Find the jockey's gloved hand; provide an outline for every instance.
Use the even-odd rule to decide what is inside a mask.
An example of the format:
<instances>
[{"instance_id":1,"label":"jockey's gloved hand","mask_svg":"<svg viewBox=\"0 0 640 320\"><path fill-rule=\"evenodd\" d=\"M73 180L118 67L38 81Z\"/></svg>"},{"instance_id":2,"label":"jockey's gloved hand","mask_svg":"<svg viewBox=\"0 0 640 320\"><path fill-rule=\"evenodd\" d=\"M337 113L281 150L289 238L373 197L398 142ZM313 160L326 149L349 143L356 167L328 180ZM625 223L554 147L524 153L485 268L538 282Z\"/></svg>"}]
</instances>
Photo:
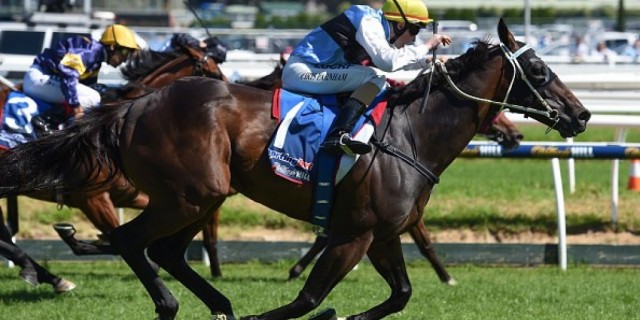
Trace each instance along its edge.
<instances>
[{"instance_id":1,"label":"jockey's gloved hand","mask_svg":"<svg viewBox=\"0 0 640 320\"><path fill-rule=\"evenodd\" d=\"M51 129L49 124L41 115L37 115L31 118L31 124L37 137L40 138L47 135L51 133Z\"/></svg>"}]
</instances>

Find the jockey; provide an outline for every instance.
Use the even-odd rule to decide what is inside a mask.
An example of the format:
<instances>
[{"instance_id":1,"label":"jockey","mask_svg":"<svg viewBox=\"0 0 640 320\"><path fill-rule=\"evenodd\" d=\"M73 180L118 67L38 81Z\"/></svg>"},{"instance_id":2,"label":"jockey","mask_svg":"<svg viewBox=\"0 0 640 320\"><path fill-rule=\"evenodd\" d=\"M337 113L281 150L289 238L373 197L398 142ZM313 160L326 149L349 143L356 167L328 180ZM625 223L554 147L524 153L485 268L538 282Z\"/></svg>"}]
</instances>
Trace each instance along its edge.
<instances>
[{"instance_id":1,"label":"jockey","mask_svg":"<svg viewBox=\"0 0 640 320\"><path fill-rule=\"evenodd\" d=\"M362 154L368 153L372 148L367 144L351 139L350 133L358 119L375 97L385 87L386 77L381 71L390 72L400 70L419 70L428 66L427 53L441 44L446 45L451 44L451 37L444 35L436 34L424 44L414 44L418 32L433 20L429 18L428 10L422 0L386 0L381 10L364 5L356 5L311 31L294 49L283 71L283 88L288 90L313 94L327 94L354 91L341 110L331 128L327 139L322 146L325 150L335 153Z\"/></svg>"},{"instance_id":2,"label":"jockey","mask_svg":"<svg viewBox=\"0 0 640 320\"><path fill-rule=\"evenodd\" d=\"M99 105L101 100L100 93L89 86L97 82L98 73L104 61L115 68L126 60L140 48L133 32L123 25L115 24L106 27L99 42L82 36L76 36L70 37L57 43L51 48L46 49L36 57L24 77L24 92L29 96L41 99L46 102L57 104L63 104L73 109L73 113L76 117L82 115L84 108L91 108Z\"/></svg>"}]
</instances>

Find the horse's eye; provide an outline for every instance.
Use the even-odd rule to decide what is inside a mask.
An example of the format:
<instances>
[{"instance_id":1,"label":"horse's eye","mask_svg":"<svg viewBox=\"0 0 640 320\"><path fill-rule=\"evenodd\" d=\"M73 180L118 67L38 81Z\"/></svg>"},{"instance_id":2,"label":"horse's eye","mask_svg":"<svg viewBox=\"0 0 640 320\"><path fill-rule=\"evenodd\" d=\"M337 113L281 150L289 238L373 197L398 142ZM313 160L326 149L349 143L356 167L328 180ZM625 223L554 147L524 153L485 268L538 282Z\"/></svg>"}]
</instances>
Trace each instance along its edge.
<instances>
[{"instance_id":1,"label":"horse's eye","mask_svg":"<svg viewBox=\"0 0 640 320\"><path fill-rule=\"evenodd\" d=\"M525 71L530 78L530 80L536 84L542 84L547 80L549 75L549 71L545 63L541 60L537 58L533 58L528 61L525 68Z\"/></svg>"}]
</instances>

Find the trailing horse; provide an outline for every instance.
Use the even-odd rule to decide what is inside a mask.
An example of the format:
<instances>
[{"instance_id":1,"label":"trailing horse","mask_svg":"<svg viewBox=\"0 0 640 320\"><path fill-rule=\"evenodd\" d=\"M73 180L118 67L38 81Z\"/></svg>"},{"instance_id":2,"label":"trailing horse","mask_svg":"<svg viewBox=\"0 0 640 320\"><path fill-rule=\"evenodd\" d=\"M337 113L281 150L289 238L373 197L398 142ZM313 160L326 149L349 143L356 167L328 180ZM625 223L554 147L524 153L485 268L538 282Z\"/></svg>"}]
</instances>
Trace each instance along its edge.
<instances>
[{"instance_id":1,"label":"trailing horse","mask_svg":"<svg viewBox=\"0 0 640 320\"><path fill-rule=\"evenodd\" d=\"M105 103L130 100L149 93L170 83L181 77L195 75L226 79L215 61L202 50L187 47L171 52L157 52L144 50L130 60L122 69L123 74L128 83L123 88L108 90L102 95ZM27 193L29 197L61 204L80 209L93 224L107 239L109 233L119 225L115 207L125 207L144 210L148 203L146 195L140 193L124 179L116 179L111 185L99 190L88 192L81 190L66 193L56 192L54 189ZM0 254L22 267L19 275L32 285L47 283L53 286L55 292L62 293L73 289L75 285L71 282L52 274L32 259L12 241L12 237L18 230L17 225L8 230L4 223L0 223ZM17 222L17 199L13 196L8 199L8 209L11 220ZM12 88L0 83L0 107L4 105ZM210 255L215 255L215 248L211 248ZM206 237L216 236L208 231ZM4 220L0 209L0 222ZM4 153L5 149L0 149Z\"/></svg>"},{"instance_id":2,"label":"trailing horse","mask_svg":"<svg viewBox=\"0 0 640 320\"><path fill-rule=\"evenodd\" d=\"M273 174L265 149L278 125L271 115L272 92L206 78L188 77L118 108L97 108L69 128L34 142L22 145L0 156L0 196L53 188L97 190L123 174L138 188L149 196L149 205L137 217L111 232L110 245L86 245L96 253L119 253L140 280L151 297L159 319L174 319L178 311L178 302L150 265L144 253L196 295L216 318L235 318L231 302L185 262L184 252L191 240L227 197L239 192L254 200L295 219L311 221L313 185L293 184ZM248 316L243 319L288 319L300 317L312 311L365 255L392 290L388 299L368 310L350 317L356 319L379 319L403 309L412 294L401 247L400 235L419 221L438 178L471 140L485 117L496 113L501 106L523 113L558 131L562 137L572 137L585 130L590 114L531 48L516 41L501 19L498 25L499 46L480 42L464 54L437 66L426 108L419 110L429 80L424 75L390 93L381 123L372 142L376 151L360 157L351 170L337 186L329 228L329 244L314 266L298 296L290 303L260 315ZM92 176L102 172L108 173L107 179L96 182Z\"/></svg>"}]
</instances>

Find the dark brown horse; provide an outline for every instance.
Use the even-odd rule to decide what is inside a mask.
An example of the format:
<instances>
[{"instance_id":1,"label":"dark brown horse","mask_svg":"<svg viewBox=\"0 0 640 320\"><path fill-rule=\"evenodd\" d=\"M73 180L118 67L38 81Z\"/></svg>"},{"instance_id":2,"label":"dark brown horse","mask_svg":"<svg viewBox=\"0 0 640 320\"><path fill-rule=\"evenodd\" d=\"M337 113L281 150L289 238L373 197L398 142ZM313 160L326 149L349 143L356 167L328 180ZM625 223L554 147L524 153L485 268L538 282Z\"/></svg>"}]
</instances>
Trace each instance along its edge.
<instances>
[{"instance_id":1,"label":"dark brown horse","mask_svg":"<svg viewBox=\"0 0 640 320\"><path fill-rule=\"evenodd\" d=\"M124 77L128 82L126 86L122 88L108 91L103 96L103 101L107 103L116 101L129 100L145 95L174 81L178 78L192 75L212 77L218 79L226 79L215 61L207 56L204 50L185 47L172 52L157 52L145 50L136 55L121 69ZM118 179L110 186L99 192L74 192L63 194L51 190L29 193L28 196L36 199L63 204L80 209L96 228L106 235L119 226L115 207L127 207L137 209L144 209L148 203L147 196L138 192L133 186L124 179ZM55 291L61 293L72 289L76 286L71 282L53 275L28 256L27 254L14 244L11 238L18 230L14 226L10 232L2 222L0 228L0 254L14 262L21 267L20 275L30 284L48 283L52 285ZM4 105L11 89L0 83L0 105ZM17 219L17 207L10 205L9 212L14 215L13 220ZM215 231L205 232L205 239L215 235ZM9 197L8 204L18 204L14 197ZM0 209L0 222L5 220ZM209 255L215 255L215 251L211 251ZM205 243L215 242L210 240Z\"/></svg>"},{"instance_id":2,"label":"dark brown horse","mask_svg":"<svg viewBox=\"0 0 640 320\"><path fill-rule=\"evenodd\" d=\"M115 178L124 173L134 185L149 196L149 205L135 218L111 232L110 246L85 245L96 253L119 253L140 280L151 297L159 319L175 319L179 304L146 259L145 253L197 296L216 318L234 318L231 302L190 267L183 256L188 244L227 197L239 192L264 205L298 220L311 221L312 186L293 184L273 174L265 149L278 124L271 116L272 92L200 77L189 77L118 108L97 108L63 131L34 142L21 145L0 157L0 196L51 188L98 189L92 173L108 171ZM329 229L329 244L315 264L298 296L290 303L271 311L244 319L288 319L300 317L312 311L365 255L392 290L388 299L368 310L349 317L356 319L379 319L403 309L412 294L401 248L400 235L419 222L438 178L471 140L485 117L496 113L499 105L524 113L556 130L565 138L584 132L590 114L531 48L515 41L503 20L498 24L499 46L481 42L459 57L438 65L426 108L420 108L428 80L424 75L390 93L388 106L372 143L376 150L360 158L352 169L337 186Z\"/></svg>"},{"instance_id":3,"label":"dark brown horse","mask_svg":"<svg viewBox=\"0 0 640 320\"><path fill-rule=\"evenodd\" d=\"M501 111L495 119L486 118L485 123L479 126L478 133L497 142L506 150L517 148L524 137L514 124L507 118L505 113ZM428 231L422 219L418 224L410 229L409 233L423 256L429 261L441 282L451 285L455 285L456 281L448 272L436 254ZM328 243L328 238L325 234L316 237L314 242L307 252L289 269L289 279L298 278L306 268L324 249ZM256 80L238 83L266 90L271 90L281 87L282 70L286 62L283 56L270 74ZM211 257L216 251L216 244L217 224L208 224L203 231L208 249L211 260L211 268L213 276L221 276L218 257ZM220 213L218 209L214 214L214 221L219 221Z\"/></svg>"}]
</instances>

